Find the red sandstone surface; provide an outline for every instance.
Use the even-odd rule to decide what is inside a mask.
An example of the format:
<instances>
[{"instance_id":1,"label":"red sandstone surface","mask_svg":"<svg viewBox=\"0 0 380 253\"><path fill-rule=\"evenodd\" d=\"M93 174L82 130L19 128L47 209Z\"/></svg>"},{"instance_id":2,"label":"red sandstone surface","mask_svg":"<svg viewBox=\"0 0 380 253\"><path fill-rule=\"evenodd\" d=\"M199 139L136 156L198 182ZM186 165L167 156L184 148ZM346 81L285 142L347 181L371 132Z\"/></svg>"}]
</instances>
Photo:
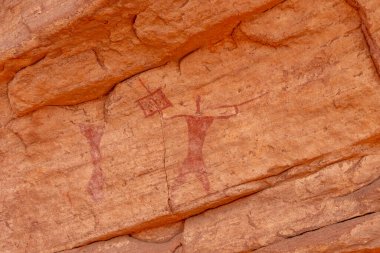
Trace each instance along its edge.
<instances>
[{"instance_id":1,"label":"red sandstone surface","mask_svg":"<svg viewBox=\"0 0 380 253\"><path fill-rule=\"evenodd\" d=\"M257 253L360 252L380 252L380 0L130 0L63 0L2 0L0 6L0 149L0 253L50 253L55 252L78 253L162 253L253 252Z\"/></svg>"}]
</instances>

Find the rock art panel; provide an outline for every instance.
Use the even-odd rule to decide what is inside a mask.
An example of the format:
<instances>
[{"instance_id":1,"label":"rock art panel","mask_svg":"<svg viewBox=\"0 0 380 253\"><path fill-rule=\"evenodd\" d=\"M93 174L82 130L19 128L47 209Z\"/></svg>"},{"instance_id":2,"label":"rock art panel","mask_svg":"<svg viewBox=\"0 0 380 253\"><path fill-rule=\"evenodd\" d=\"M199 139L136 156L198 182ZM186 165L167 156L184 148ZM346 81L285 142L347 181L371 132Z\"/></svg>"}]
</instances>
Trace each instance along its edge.
<instances>
[{"instance_id":1,"label":"rock art panel","mask_svg":"<svg viewBox=\"0 0 380 253\"><path fill-rule=\"evenodd\" d=\"M116 131L112 124L104 125L104 100L92 102L75 107L48 107L23 118L12 121L9 125L13 131L5 132L1 142L2 146L11 148L15 151L6 155L6 159L1 159L1 165L5 168L12 168L10 176L2 179L2 187L9 186L9 191L2 191L0 195L4 209L0 220L6 219L7 223L1 224L4 232L1 236L0 251L23 252L51 252L71 248L87 242L90 237L93 241L111 232L114 235L129 226L137 231L140 224L145 223L145 228L159 218L170 214L167 199L167 188L165 174L162 170L162 150L151 150L149 146L138 144L144 142L133 139L148 138L153 145L156 139L161 149L161 135L148 137L146 129L153 126L149 121L145 128L140 123L140 132L134 129L134 137L128 130L127 122L123 118L124 127ZM136 153L143 157L149 156L151 160L139 162L141 166L135 166L136 159L140 158ZM106 119L113 123L112 109ZM120 150L119 160L114 157L116 150ZM116 142L114 138L119 138L120 132L124 138ZM133 99L130 103L137 107ZM35 210L32 212L25 212L25 210ZM116 119L122 118L118 114ZM141 205L136 203L146 203ZM109 217L119 217L114 219Z\"/></svg>"},{"instance_id":2,"label":"rock art panel","mask_svg":"<svg viewBox=\"0 0 380 253\"><path fill-rule=\"evenodd\" d=\"M210 120L203 126L208 128L202 146L203 161L209 169L207 182L204 177L188 174L185 180L181 180L181 186L170 192L170 201L174 210L185 211L208 202L225 197L220 192L227 188L276 175L295 165L304 163L321 155L330 153L374 135L378 132L378 109L377 88L379 79L363 34L360 28L360 19L355 9L343 1L324 1L314 5L307 1L286 1L267 12L242 23L236 29L232 37L222 41L211 48L201 49L183 59L180 65L171 64L142 74L141 77L148 83L166 87L162 90L174 106L163 110L166 166L170 186L177 184L178 172L187 159L190 140L188 123L176 115L194 115L194 101L198 95L202 98L202 109L205 115L227 115L235 113L234 105L238 105L239 114L226 120ZM294 23L305 24L293 27L289 34L283 34L284 29L278 29L280 20L272 17L283 13L291 12ZM270 42L272 38L268 37L266 42L255 41L255 37L262 37L265 32L269 35L278 37L277 42ZM268 29L260 30L255 28L267 23ZM363 58L361 62L357 62L358 55ZM206 191L208 183L212 191ZM313 18L317 19L321 22L313 22ZM306 49L309 53L304 55Z\"/></svg>"},{"instance_id":3,"label":"rock art panel","mask_svg":"<svg viewBox=\"0 0 380 253\"><path fill-rule=\"evenodd\" d=\"M268 1L215 1L208 3L189 1L112 1L91 10L86 17L71 20L69 25L59 33L43 38L31 52L27 46L0 63L0 69L9 85L0 90L0 169L4 176L0 178L0 252L52 252L71 249L101 251L108 247L118 251L145 249L175 252L201 252L257 250L319 228L378 212L378 147L380 135L380 80L377 67L376 50L378 29L376 1L306 0ZM146 231L187 218L182 234L168 233L164 241ZM108 240L119 235L121 239Z\"/></svg>"}]
</instances>

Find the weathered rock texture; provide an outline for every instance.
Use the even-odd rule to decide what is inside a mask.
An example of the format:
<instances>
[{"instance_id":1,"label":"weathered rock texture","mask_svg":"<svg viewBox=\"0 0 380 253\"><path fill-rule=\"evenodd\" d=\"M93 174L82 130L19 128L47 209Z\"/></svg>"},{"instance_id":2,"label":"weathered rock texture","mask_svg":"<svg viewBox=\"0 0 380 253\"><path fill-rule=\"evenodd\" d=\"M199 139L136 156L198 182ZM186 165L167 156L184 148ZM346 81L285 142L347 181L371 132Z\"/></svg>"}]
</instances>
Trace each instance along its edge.
<instances>
[{"instance_id":1,"label":"weathered rock texture","mask_svg":"<svg viewBox=\"0 0 380 253\"><path fill-rule=\"evenodd\" d=\"M159 0L33 1L0 1L0 136L0 252L183 252L380 252L380 0L232 0Z\"/></svg>"}]
</instances>

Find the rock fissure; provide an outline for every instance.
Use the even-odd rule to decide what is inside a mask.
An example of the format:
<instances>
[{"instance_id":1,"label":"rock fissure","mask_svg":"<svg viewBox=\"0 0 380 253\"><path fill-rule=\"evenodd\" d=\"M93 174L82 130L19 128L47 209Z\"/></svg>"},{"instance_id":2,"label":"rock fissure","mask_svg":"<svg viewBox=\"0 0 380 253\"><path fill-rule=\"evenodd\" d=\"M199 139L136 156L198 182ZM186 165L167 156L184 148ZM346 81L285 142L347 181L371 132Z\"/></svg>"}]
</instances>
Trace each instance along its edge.
<instances>
[{"instance_id":1,"label":"rock fissure","mask_svg":"<svg viewBox=\"0 0 380 253\"><path fill-rule=\"evenodd\" d=\"M225 253L250 251L277 253L277 249L299 249L308 252L321 248L332 251L337 248L348 251L380 247L378 195L380 174L378 62L380 0L354 1L332 0L315 1L301 0L237 0L225 1L177 0L91 1L79 0L36 2L25 0L16 5L11 13L7 2L0 3L0 16L7 26L0 24L0 31L8 31L0 39L1 64L0 83L10 83L0 89L0 169L0 198L4 204L0 208L0 251L22 253L26 248L31 252L99 253L104 251L138 253L220 252Z\"/></svg>"},{"instance_id":2,"label":"rock fissure","mask_svg":"<svg viewBox=\"0 0 380 253\"><path fill-rule=\"evenodd\" d=\"M188 57L189 57L194 53L198 51L201 47L199 47L191 51L179 58L177 62L178 66L178 69L181 76L182 74L182 69L181 65L184 60Z\"/></svg>"},{"instance_id":3,"label":"rock fissure","mask_svg":"<svg viewBox=\"0 0 380 253\"><path fill-rule=\"evenodd\" d=\"M375 178L371 181L367 183L366 183L359 188L347 193L338 196L335 198L340 198L352 195L358 194L367 188L373 187L375 184L380 182L380 176L376 178Z\"/></svg>"},{"instance_id":4,"label":"rock fissure","mask_svg":"<svg viewBox=\"0 0 380 253\"><path fill-rule=\"evenodd\" d=\"M163 169L165 174L165 178L167 187L167 202L170 213L173 213L173 209L171 204L170 195L170 189L168 177L168 174L166 166L166 147L165 134L164 125L164 121L163 116L161 111L160 113L160 119L161 129L163 148Z\"/></svg>"},{"instance_id":5,"label":"rock fissure","mask_svg":"<svg viewBox=\"0 0 380 253\"><path fill-rule=\"evenodd\" d=\"M99 54L98 49L94 48L90 49L92 50L95 56L96 60L99 65L104 71L108 71L107 67L105 66L104 61L100 55L100 52Z\"/></svg>"},{"instance_id":6,"label":"rock fissure","mask_svg":"<svg viewBox=\"0 0 380 253\"><path fill-rule=\"evenodd\" d=\"M274 242L268 245L257 248L251 251L252 252L261 252L267 248L269 249L279 243L284 243L284 241L301 237L308 234L313 234L313 232L318 232L324 230L325 228L329 228L334 226L338 224L343 224L348 222L353 221L370 216L374 214L380 214L377 212L369 212L364 214L355 216L350 218L333 223L313 229L300 233L296 235L287 237L282 240ZM361 246L365 246L367 244L366 243L362 244L355 244L351 246L357 246L357 245Z\"/></svg>"},{"instance_id":7,"label":"rock fissure","mask_svg":"<svg viewBox=\"0 0 380 253\"><path fill-rule=\"evenodd\" d=\"M279 4L284 1L273 1L265 0L262 6L253 6L252 10L236 15L222 19L217 22L212 19L208 20L204 20L204 22L213 22L210 26L206 24L205 28L212 30L209 30L200 32L191 36L182 42L178 45L173 46L169 46L169 51L163 47L162 51L167 51L162 57L167 58L166 62L171 59L175 59L188 52L216 41L227 36L224 32L218 33L212 37L220 37L213 42L214 38L208 38L208 33L212 34L215 33L216 27L222 26L224 22L231 22L228 20L237 20L237 23L250 13L254 12L255 14L260 13ZM59 100L62 104L63 98L50 93L41 94L38 98L39 101L24 101L23 104L20 104L16 101L26 94L22 94L22 90L17 90L12 87L16 86L24 85L24 80L20 77L19 77L17 82L10 82L12 88L11 91L12 97L14 97L13 101L14 105L12 108L16 109L17 114L21 115L26 114L39 108L43 106L50 105L55 105L55 100ZM113 71L115 70L111 69L117 67L115 66L108 70L108 75L104 78L100 76L101 82L89 83L88 86L95 85L95 86L104 82L111 87L117 84L117 82L113 83L108 83L108 79L112 82L112 79L122 79L122 77L114 77L114 72L117 73L122 70ZM132 31L135 35L132 35L140 41L144 41L139 34L139 30L144 27L136 27L136 20L141 19L136 17L139 15L142 15L143 12L139 12L138 14L134 13L134 18L132 18L132 23L131 27ZM55 66L57 60L50 59L49 63L40 68L48 68L57 69L57 72L59 72L58 67ZM129 78L134 75L138 74L139 70L133 70L132 66L131 73L121 74L125 78ZM29 74L23 71L18 71L14 76L23 76L21 77L29 76ZM102 64L103 60L99 57L95 57L95 61L96 60L100 59L99 63L101 68L108 67L108 64ZM85 94L83 94L83 98L80 98L77 93L78 100L83 100L79 102L89 101L93 98L86 98ZM33 83L33 77L31 77L31 82L29 86L34 88L43 84ZM86 82L86 80L82 78L81 80L73 80L73 83L66 85L75 86L75 82ZM149 45L152 43L143 44L145 43L139 42L147 47L149 53L153 49ZM65 87L57 87L54 89L62 89L62 92L65 93ZM157 62L153 62L150 65L148 61L146 66L153 65L153 66L158 64ZM95 96L98 97L103 96L105 92L99 91L99 95ZM69 100L64 103L67 105L72 104L74 103ZM70 96L70 92L74 89L69 89L66 91ZM154 58L158 58L155 55L150 55ZM88 65L93 63L89 62L85 64ZM157 18L161 16L160 14L157 14ZM171 23L166 25L171 27ZM90 58L85 60L90 62ZM29 71L27 72L33 71L26 67ZM77 92L82 92L79 88ZM89 75L88 80L92 79ZM200 37L197 39L192 39L196 37ZM108 20L105 24L109 24ZM50 97L43 98L48 95ZM173 53L168 53L170 50ZM47 83L46 83L46 85L52 85ZM29 66L32 68L34 66ZM75 76L72 78L75 79ZM141 18L143 20L145 18ZM164 20L164 18L160 18Z\"/></svg>"},{"instance_id":8,"label":"rock fissure","mask_svg":"<svg viewBox=\"0 0 380 253\"><path fill-rule=\"evenodd\" d=\"M368 47L369 52L377 73L380 78L380 47L374 39L373 39L369 30L370 25L369 24L366 13L364 10L363 6L356 0L346 0L344 1L357 11L361 21L361 29L364 38Z\"/></svg>"},{"instance_id":9,"label":"rock fissure","mask_svg":"<svg viewBox=\"0 0 380 253\"><path fill-rule=\"evenodd\" d=\"M173 218L177 220L187 219L201 215L211 210L217 209L223 206L228 205L237 201L243 198L249 197L269 189L278 185L282 184L284 180L279 180L279 182L272 183L272 184L265 188L251 192L244 193L234 197L228 199L230 200L219 201L219 203L215 203L211 206L200 210L202 211L187 213L189 214L177 216L180 214L173 212L174 208L170 202L170 198L168 196L168 203L170 210L173 214ZM108 238L104 240L96 240L73 248L80 248L101 241L108 241L114 238L125 236L130 234L132 230L126 230L125 232L119 233L115 236L108 236L104 235L103 237ZM322 165L319 165L320 171L327 167L357 158L354 156L350 156L348 157L344 157L337 160L330 161L326 162ZM277 181L275 177L281 177L281 175L287 174L291 169L310 163L312 163L318 160L324 160L323 156L312 159L306 163L302 163L291 167L285 171L279 174L263 179L265 180L273 178ZM355 194L355 192L359 192L377 182L376 179L369 183L353 191L343 195L339 195L337 198L348 196ZM316 173L316 170L300 175L293 178L288 178L291 180L296 180L302 177L308 176L312 174ZM359 162L355 162L350 168L349 170L358 167L357 165L361 163L360 162L365 156L357 157ZM253 227L254 222L249 221ZM334 155L332 154L326 154L325 156ZM159 225L163 225L163 223L159 223ZM169 187L168 188L168 194L169 192ZM248 184L248 182L243 184ZM307 200L306 198L302 200Z\"/></svg>"}]
</instances>

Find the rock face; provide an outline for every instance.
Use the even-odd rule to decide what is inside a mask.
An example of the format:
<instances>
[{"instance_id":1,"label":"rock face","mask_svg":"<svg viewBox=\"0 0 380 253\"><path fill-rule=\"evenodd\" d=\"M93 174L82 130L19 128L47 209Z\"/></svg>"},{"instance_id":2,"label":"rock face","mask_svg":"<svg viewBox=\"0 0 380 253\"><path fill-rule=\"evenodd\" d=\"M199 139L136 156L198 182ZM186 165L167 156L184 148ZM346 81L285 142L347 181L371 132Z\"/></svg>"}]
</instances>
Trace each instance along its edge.
<instances>
[{"instance_id":1,"label":"rock face","mask_svg":"<svg viewBox=\"0 0 380 253\"><path fill-rule=\"evenodd\" d=\"M165 0L30 1L1 1L0 49L0 252L183 252L380 252L380 0L235 0L231 1Z\"/></svg>"}]
</instances>

